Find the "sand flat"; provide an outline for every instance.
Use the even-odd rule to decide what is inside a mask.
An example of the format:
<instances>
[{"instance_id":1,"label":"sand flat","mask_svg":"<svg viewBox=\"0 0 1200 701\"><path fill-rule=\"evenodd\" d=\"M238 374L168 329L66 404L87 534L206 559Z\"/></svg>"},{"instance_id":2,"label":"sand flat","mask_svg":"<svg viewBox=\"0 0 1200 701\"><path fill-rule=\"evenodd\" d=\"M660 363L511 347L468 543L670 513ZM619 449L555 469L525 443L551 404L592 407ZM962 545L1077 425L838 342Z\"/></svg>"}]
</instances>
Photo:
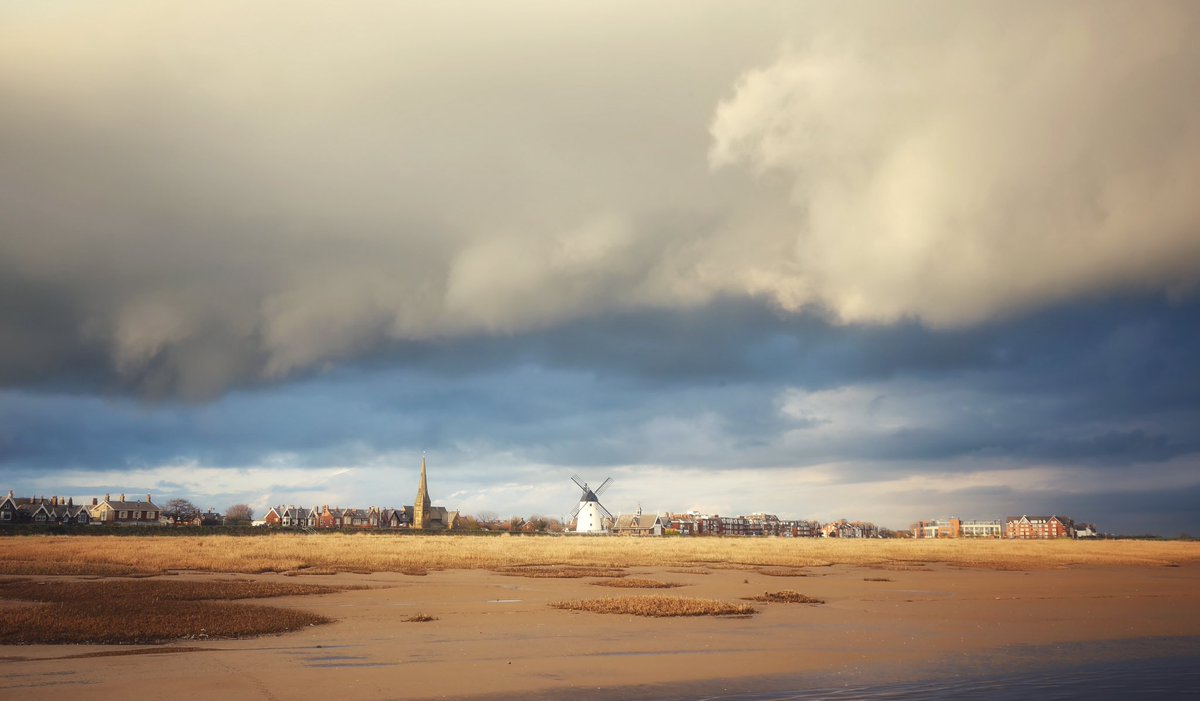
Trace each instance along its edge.
<instances>
[{"instance_id":1,"label":"sand flat","mask_svg":"<svg viewBox=\"0 0 1200 701\"><path fill-rule=\"evenodd\" d=\"M299 608L332 617L338 622L283 635L241 640L191 640L151 647L156 654L128 654L151 646L8 646L0 651L0 698L51 699L79 690L103 698L123 697L132 683L159 696L200 699L231 693L242 699L283 699L300 695L349 694L356 700L534 694L554 697L574 688L598 689L804 674L934 673L944 661L980 659L1007 646L1200 636L1200 565L1189 563L1179 567L1103 566L1025 571L970 569L934 564L918 570L892 570L844 565L811 569L808 577L772 577L750 569L711 569L705 576L646 567L629 568L631 575L687 584L670 594L730 600L789 588L827 601L822 605L758 603L759 613L749 618L648 618L563 611L547 606L556 600L637 594L590 585L594 579L515 578L483 570L448 570L417 577L393 573L351 574L300 578L314 583L367 585L372 588L318 596L271 599L271 605ZM426 623L403 622L418 612L438 617ZM283 575L238 575L271 581Z\"/></svg>"}]
</instances>

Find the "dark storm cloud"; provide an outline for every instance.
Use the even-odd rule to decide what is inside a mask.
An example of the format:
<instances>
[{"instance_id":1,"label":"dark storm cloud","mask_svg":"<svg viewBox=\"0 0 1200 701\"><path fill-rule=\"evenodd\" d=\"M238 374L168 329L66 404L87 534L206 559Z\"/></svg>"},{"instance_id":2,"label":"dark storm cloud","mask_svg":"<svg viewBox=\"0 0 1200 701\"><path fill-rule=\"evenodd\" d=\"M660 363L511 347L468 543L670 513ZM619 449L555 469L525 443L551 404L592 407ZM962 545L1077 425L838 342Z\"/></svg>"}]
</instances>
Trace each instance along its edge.
<instances>
[{"instance_id":1,"label":"dark storm cloud","mask_svg":"<svg viewBox=\"0 0 1200 701\"><path fill-rule=\"evenodd\" d=\"M9 464L105 467L129 462L153 464L186 456L214 465L258 464L269 453L295 452L303 464L328 464L339 456L422 446L448 451L465 441L493 451L516 451L535 461L570 464L676 463L725 466L733 453L746 466L781 466L836 460L929 461L934 469L954 457L998 458L1114 466L1158 462L1196 451L1197 407L1182 400L1200 394L1195 355L1200 352L1200 302L1177 304L1147 299L1054 310L1021 320L958 331L931 331L918 326L845 326L811 315L780 315L768 305L726 300L689 314L635 313L525 335L410 344L357 366L348 365L290 386L235 393L212 405L152 405L46 393L8 395L1 404L0 459ZM780 411L792 399L810 413ZM690 426L696 433L669 439Z\"/></svg>"}]
</instances>

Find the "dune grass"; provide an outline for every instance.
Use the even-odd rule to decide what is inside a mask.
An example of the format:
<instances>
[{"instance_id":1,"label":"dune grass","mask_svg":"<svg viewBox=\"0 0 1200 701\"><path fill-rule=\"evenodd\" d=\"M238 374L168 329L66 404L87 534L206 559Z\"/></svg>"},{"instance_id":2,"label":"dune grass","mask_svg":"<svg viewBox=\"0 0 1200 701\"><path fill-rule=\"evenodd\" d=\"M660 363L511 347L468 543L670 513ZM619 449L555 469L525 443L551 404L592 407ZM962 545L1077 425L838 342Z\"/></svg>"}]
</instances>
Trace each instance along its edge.
<instances>
[{"instance_id":1,"label":"dune grass","mask_svg":"<svg viewBox=\"0 0 1200 701\"><path fill-rule=\"evenodd\" d=\"M337 589L322 586L228 580L209 582L166 580L119 580L93 581L43 581L25 580L0 584L0 598L31 603L0 606L0 644L150 643L182 639L234 638L285 632L330 621L325 617L302 611L261 605L227 603L234 600L329 593Z\"/></svg>"},{"instance_id":2,"label":"dune grass","mask_svg":"<svg viewBox=\"0 0 1200 701\"><path fill-rule=\"evenodd\" d=\"M930 563L998 569L1029 569L1099 565L1156 566L1200 562L1200 542L1094 541L943 541L758 538L597 538L551 537L489 538L447 535L427 537L277 534L267 537L198 536L13 536L0 539L5 556L0 562L0 575L59 574L137 575L189 570L251 573L319 571L420 573L445 569L584 568L666 567L693 572L715 568L777 568L781 571L844 564L899 571L924 569Z\"/></svg>"},{"instance_id":3,"label":"dune grass","mask_svg":"<svg viewBox=\"0 0 1200 701\"><path fill-rule=\"evenodd\" d=\"M756 609L749 605L732 603L715 600L684 597L650 596L566 601L551 603L552 607L567 610L612 614L620 614L650 617L720 616L745 616L757 613Z\"/></svg>"}]
</instances>

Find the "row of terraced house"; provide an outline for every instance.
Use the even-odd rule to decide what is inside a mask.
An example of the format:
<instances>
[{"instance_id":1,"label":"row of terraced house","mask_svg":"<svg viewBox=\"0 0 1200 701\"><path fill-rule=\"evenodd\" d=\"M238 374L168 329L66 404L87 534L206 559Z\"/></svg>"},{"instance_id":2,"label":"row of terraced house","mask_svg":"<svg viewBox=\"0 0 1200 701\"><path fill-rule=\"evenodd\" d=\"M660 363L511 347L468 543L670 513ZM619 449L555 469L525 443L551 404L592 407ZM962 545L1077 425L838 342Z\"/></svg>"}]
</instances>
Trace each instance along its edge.
<instances>
[{"instance_id":1,"label":"row of terraced house","mask_svg":"<svg viewBox=\"0 0 1200 701\"><path fill-rule=\"evenodd\" d=\"M423 456L415 504L398 508L381 508L373 506L365 509L322 506L310 508L299 506L276 506L269 510L263 520L267 527L310 529L399 529L446 530L455 528L458 515L457 511L450 511L444 507L432 505L428 492L426 462Z\"/></svg>"},{"instance_id":2,"label":"row of terraced house","mask_svg":"<svg viewBox=\"0 0 1200 701\"><path fill-rule=\"evenodd\" d=\"M1047 516L1035 516L1024 515L1009 517L1005 520L966 520L951 518L919 521L912 526L913 538L996 538L1035 540L1066 538L1092 538L1098 535L1094 524L1077 522L1070 518L1055 515Z\"/></svg>"},{"instance_id":3,"label":"row of terraced house","mask_svg":"<svg viewBox=\"0 0 1200 701\"><path fill-rule=\"evenodd\" d=\"M160 525L162 521L162 510L153 503L151 495L147 494L144 502L139 499L128 501L123 493L118 500L106 494L103 499L93 498L90 504L75 504L73 498L51 497L18 497L10 490L6 496L0 499L0 524L14 524L25 523L63 525L100 525L105 524L128 525Z\"/></svg>"},{"instance_id":4,"label":"row of terraced house","mask_svg":"<svg viewBox=\"0 0 1200 701\"><path fill-rule=\"evenodd\" d=\"M808 538L822 537L845 538L870 538L879 536L879 528L870 522L840 520L825 524L810 520L784 520L773 514L755 513L749 515L729 516L709 515L694 511L681 514L668 514L662 518L665 527L683 536L738 536L749 537L766 536Z\"/></svg>"}]
</instances>

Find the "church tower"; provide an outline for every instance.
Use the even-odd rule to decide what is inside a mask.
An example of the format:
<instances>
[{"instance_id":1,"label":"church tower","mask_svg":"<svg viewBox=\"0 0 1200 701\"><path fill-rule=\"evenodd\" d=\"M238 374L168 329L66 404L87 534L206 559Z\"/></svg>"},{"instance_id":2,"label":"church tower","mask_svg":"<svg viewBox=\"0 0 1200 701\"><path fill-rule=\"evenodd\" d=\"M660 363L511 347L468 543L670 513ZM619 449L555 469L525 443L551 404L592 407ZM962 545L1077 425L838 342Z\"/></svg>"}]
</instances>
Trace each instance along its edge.
<instances>
[{"instance_id":1,"label":"church tower","mask_svg":"<svg viewBox=\"0 0 1200 701\"><path fill-rule=\"evenodd\" d=\"M418 490L414 503L413 522L412 527L422 529L428 529L430 524L431 508L431 501L428 493L425 458L424 453L422 457L420 479Z\"/></svg>"}]
</instances>

